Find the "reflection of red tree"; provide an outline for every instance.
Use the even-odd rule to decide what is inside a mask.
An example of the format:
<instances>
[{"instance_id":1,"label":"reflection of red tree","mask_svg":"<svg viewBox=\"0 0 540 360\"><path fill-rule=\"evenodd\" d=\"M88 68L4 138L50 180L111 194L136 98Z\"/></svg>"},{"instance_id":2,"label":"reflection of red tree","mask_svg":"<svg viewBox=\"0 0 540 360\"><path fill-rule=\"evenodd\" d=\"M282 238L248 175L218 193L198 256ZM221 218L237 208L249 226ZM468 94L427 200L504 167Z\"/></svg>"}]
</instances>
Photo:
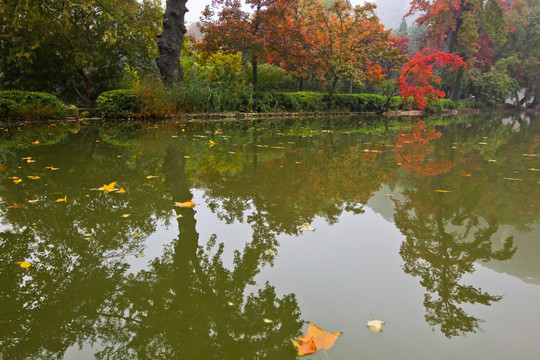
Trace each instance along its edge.
<instances>
[{"instance_id":1,"label":"reflection of red tree","mask_svg":"<svg viewBox=\"0 0 540 360\"><path fill-rule=\"evenodd\" d=\"M395 145L396 161L404 167L407 172L412 174L417 173L424 175L438 175L449 171L456 163L452 161L444 159L436 159L430 156L434 150L434 145L428 145L428 141L441 137L442 133L433 129L425 129L424 123L420 121L409 131L402 130L398 135Z\"/></svg>"}]
</instances>

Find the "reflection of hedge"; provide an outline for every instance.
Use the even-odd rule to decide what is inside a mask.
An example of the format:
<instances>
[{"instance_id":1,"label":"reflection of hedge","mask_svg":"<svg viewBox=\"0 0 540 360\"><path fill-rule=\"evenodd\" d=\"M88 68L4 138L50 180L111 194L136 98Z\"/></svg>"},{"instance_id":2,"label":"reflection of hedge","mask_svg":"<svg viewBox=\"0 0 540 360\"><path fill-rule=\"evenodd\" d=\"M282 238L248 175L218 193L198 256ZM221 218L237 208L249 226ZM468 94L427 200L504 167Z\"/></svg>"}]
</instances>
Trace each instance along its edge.
<instances>
[{"instance_id":1,"label":"reflection of hedge","mask_svg":"<svg viewBox=\"0 0 540 360\"><path fill-rule=\"evenodd\" d=\"M67 112L62 102L53 95L47 93L18 91L0 91L0 119L17 119L30 120L45 119L60 118L66 116Z\"/></svg>"}]
</instances>

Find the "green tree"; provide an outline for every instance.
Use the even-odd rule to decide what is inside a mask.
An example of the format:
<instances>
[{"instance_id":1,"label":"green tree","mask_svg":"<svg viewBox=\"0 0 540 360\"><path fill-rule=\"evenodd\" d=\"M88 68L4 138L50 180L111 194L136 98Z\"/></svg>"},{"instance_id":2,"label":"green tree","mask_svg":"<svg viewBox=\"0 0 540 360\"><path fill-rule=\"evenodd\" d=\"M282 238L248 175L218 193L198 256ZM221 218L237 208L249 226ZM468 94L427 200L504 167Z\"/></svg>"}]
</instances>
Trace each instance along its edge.
<instances>
[{"instance_id":1,"label":"green tree","mask_svg":"<svg viewBox=\"0 0 540 360\"><path fill-rule=\"evenodd\" d=\"M131 0L119 2L110 0L28 1L7 0L0 3L0 76L2 87L19 89L51 92L70 99L76 98L88 105L96 95L102 91L113 88L122 76L124 64L129 64L133 69L149 68L156 52L155 41L155 33L159 26L161 12L158 1L152 0L141 1Z\"/></svg>"}]
</instances>

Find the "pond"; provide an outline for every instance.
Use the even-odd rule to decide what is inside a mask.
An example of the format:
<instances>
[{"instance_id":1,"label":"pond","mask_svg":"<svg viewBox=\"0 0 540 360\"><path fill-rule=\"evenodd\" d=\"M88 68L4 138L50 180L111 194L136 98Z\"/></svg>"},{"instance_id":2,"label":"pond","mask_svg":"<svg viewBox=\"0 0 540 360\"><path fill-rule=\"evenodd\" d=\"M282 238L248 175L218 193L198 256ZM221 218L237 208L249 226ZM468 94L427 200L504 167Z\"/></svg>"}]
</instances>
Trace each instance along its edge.
<instances>
[{"instance_id":1,"label":"pond","mask_svg":"<svg viewBox=\"0 0 540 360\"><path fill-rule=\"evenodd\" d=\"M331 333L342 333L330 349L320 349L305 359L482 359L535 358L540 352L540 261L540 118L533 114L401 118L356 117L182 122L62 122L2 126L0 135L0 359L294 359L299 355L291 340L306 333L310 322ZM373 319L385 321L380 329L366 326Z\"/></svg>"}]
</instances>

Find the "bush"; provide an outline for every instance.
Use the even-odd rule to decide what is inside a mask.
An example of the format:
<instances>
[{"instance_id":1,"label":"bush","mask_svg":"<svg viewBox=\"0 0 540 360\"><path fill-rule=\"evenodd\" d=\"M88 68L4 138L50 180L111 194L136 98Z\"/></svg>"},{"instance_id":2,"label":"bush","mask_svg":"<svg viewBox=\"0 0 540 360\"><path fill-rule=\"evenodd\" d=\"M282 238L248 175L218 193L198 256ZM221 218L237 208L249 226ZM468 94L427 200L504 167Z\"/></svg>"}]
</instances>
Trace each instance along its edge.
<instances>
[{"instance_id":1,"label":"bush","mask_svg":"<svg viewBox=\"0 0 540 360\"><path fill-rule=\"evenodd\" d=\"M333 96L325 98L328 109L333 110L360 112L378 112L383 110L386 102L386 97L374 94L337 94Z\"/></svg>"},{"instance_id":2,"label":"bush","mask_svg":"<svg viewBox=\"0 0 540 360\"><path fill-rule=\"evenodd\" d=\"M0 91L0 119L40 120L58 118L66 116L67 112L62 102L53 95L47 93L18 91Z\"/></svg>"},{"instance_id":3,"label":"bush","mask_svg":"<svg viewBox=\"0 0 540 360\"><path fill-rule=\"evenodd\" d=\"M126 117L131 115L140 111L140 102L138 97L133 90L125 89L120 89L118 90L112 90L101 93L96 100L96 106L101 112L102 116L109 117Z\"/></svg>"}]
</instances>

